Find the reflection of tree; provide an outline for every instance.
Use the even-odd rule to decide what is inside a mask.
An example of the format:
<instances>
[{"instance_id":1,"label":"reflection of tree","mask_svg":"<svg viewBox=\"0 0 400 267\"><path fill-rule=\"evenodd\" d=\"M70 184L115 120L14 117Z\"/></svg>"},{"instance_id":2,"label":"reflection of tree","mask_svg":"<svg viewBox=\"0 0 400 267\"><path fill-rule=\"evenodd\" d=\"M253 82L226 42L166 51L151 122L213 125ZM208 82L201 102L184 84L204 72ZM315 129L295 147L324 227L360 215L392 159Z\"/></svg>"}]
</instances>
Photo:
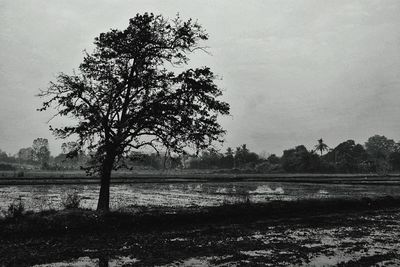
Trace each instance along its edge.
<instances>
[{"instance_id":1,"label":"reflection of tree","mask_svg":"<svg viewBox=\"0 0 400 267\"><path fill-rule=\"evenodd\" d=\"M107 267L109 266L109 262L108 257L104 256L100 256L102 257L99 257L99 267Z\"/></svg>"}]
</instances>

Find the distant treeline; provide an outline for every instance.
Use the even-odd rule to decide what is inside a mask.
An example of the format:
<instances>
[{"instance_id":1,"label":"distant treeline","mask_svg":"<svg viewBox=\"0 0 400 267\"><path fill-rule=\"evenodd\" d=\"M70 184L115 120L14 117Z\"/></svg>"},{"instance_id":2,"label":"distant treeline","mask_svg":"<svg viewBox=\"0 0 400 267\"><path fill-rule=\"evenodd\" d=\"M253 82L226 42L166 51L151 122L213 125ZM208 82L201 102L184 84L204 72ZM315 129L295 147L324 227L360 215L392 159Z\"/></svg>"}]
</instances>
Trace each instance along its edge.
<instances>
[{"instance_id":1,"label":"distant treeline","mask_svg":"<svg viewBox=\"0 0 400 267\"><path fill-rule=\"evenodd\" d=\"M321 139L317 140L315 147L309 150L303 145L299 145L293 148L284 150L281 157L274 154L268 155L260 155L249 150L245 144L240 146L235 149L229 148L223 153L212 148L193 155L189 154L167 156L154 153L150 154L139 152L132 153L123 161L127 168L144 168L160 170L165 169L211 169L232 172L283 173L384 173L400 171L400 143L381 135L376 135L369 138L364 145L358 144L353 140L343 142L333 148L329 148ZM62 170L71 170L78 169L91 159L90 154L77 149L77 143L71 142L62 144L62 153L54 157L50 153L48 139L38 138L33 141L32 147L20 149L16 155L10 155L0 150L0 170L33 169Z\"/></svg>"},{"instance_id":2,"label":"distant treeline","mask_svg":"<svg viewBox=\"0 0 400 267\"><path fill-rule=\"evenodd\" d=\"M205 151L198 157L190 161L189 168L203 168L232 169L252 171L263 173L379 173L396 172L400 171L400 144L391 139L386 138L385 136L376 135L369 138L364 145L358 144L353 140L348 140L339 144L333 148L329 148L320 138L313 149L309 150L302 144L290 149L284 150L282 156L278 156L274 154L267 156L262 156L250 151L245 145L238 147L234 151L229 147L225 153L220 153L213 150Z\"/></svg>"},{"instance_id":3,"label":"distant treeline","mask_svg":"<svg viewBox=\"0 0 400 267\"><path fill-rule=\"evenodd\" d=\"M22 148L20 149L17 154L13 155L8 154L5 152L0 150L0 170L7 171L11 170L24 169L30 170L31 169L58 170L69 170L80 169L80 166L84 166L86 162L90 159L90 156L84 152L76 150L77 144L74 142L63 143L61 147L62 152L58 155L54 157L50 153L48 140L44 138L38 138L33 141L32 147Z\"/></svg>"}]
</instances>

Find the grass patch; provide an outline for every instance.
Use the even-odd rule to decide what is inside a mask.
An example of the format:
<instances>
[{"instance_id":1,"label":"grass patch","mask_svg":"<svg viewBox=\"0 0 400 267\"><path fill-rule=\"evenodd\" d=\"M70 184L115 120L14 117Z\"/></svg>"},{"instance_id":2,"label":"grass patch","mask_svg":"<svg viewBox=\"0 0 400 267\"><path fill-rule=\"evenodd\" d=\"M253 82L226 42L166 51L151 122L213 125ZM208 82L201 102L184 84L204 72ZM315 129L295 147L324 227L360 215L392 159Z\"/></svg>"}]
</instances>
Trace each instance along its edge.
<instances>
[{"instance_id":1,"label":"grass patch","mask_svg":"<svg viewBox=\"0 0 400 267\"><path fill-rule=\"evenodd\" d=\"M67 192L62 198L62 204L65 209L78 209L80 206L81 198L76 190L72 192Z\"/></svg>"}]
</instances>

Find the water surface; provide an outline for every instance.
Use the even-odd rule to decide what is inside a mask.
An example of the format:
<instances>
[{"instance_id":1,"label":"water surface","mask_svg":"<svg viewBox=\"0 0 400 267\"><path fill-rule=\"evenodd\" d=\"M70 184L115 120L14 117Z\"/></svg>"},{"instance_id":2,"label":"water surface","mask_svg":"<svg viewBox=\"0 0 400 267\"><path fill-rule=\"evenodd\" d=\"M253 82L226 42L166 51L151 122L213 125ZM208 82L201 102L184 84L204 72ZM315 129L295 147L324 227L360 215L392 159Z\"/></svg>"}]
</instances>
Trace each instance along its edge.
<instances>
[{"instance_id":1,"label":"water surface","mask_svg":"<svg viewBox=\"0 0 400 267\"><path fill-rule=\"evenodd\" d=\"M330 184L263 182L211 182L209 183L151 183L117 184L111 186L111 207L115 209L139 206L183 207L200 206L214 206L223 204L248 201L255 202L265 202L273 200L287 200L325 198L350 198L373 197L390 195L395 196L399 195L400 186L394 185L362 185ZM13 202L19 198L23 201L27 210L33 210L58 209L62 208L62 202L68 193L77 192L81 199L81 207L94 209L96 205L99 191L99 185L32 185L0 186L0 209L4 211Z\"/></svg>"}]
</instances>

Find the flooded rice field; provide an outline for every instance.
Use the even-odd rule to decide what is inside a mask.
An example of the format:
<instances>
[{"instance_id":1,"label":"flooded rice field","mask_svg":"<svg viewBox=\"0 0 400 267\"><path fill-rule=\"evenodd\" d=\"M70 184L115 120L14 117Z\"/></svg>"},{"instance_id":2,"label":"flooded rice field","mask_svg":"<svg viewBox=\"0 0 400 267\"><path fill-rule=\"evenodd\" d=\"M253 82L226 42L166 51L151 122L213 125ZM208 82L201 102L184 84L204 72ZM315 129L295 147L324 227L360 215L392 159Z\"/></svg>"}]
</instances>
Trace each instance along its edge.
<instances>
[{"instance_id":1,"label":"flooded rice field","mask_svg":"<svg viewBox=\"0 0 400 267\"><path fill-rule=\"evenodd\" d=\"M228 220L218 223L192 224L181 227L147 231L115 231L108 233L91 233L29 238L13 239L4 239L0 245L0 258L15 266L190 266L400 266L400 209L396 209L389 209L296 217L270 218L238 223ZM248 201L255 203L276 200L314 199L329 198L372 198L389 195L399 196L400 186L299 183L277 182L248 182L170 183L149 183L119 184L111 186L111 201L113 209L126 209L138 207L201 207ZM16 199L21 199L28 210L62 209L62 200L71 192L79 193L83 207L95 209L99 187L95 185L20 185L0 187L0 207L3 211Z\"/></svg>"},{"instance_id":2,"label":"flooded rice field","mask_svg":"<svg viewBox=\"0 0 400 267\"><path fill-rule=\"evenodd\" d=\"M111 207L115 209L139 206L182 207L199 206L214 206L229 203L248 201L256 203L274 200L292 200L308 198L350 198L373 197L389 195L395 196L400 194L400 185L366 185L332 184L297 183L283 182L248 182L226 182L220 183L216 182L204 183L151 183L117 184L111 186ZM69 193L77 192L81 199L81 207L95 209L99 190L99 185L82 185L32 185L0 186L0 209L5 210L13 202L20 199L24 202L26 209L36 211L48 209L62 209L62 202Z\"/></svg>"}]
</instances>

